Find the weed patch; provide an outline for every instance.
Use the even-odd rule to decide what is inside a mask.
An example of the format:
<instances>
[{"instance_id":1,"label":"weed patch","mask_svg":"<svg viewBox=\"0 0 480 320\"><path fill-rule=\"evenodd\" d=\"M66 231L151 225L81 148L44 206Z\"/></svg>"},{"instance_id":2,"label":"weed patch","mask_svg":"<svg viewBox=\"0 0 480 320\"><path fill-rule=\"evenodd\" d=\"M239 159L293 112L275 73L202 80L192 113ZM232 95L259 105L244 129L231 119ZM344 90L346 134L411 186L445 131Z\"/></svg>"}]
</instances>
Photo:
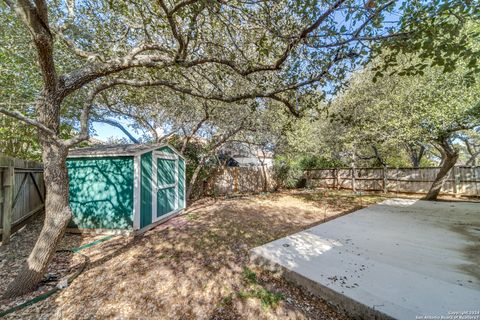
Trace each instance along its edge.
<instances>
[{"instance_id":1,"label":"weed patch","mask_svg":"<svg viewBox=\"0 0 480 320\"><path fill-rule=\"evenodd\" d=\"M238 297L244 299L252 298L259 299L263 308L273 308L277 306L279 302L283 299L283 295L281 293L273 292L269 291L259 284L256 273L247 267L244 267L243 272L243 278L246 283L250 286L250 289L245 291L239 291L237 294Z\"/></svg>"}]
</instances>

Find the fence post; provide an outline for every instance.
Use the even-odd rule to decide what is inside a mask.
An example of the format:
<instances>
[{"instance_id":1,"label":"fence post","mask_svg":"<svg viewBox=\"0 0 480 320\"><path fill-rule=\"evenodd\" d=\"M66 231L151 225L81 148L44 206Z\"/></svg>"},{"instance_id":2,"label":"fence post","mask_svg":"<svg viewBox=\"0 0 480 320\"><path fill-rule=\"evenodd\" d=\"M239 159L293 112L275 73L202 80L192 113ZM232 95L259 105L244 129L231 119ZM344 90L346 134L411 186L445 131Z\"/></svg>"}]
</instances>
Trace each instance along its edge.
<instances>
[{"instance_id":1,"label":"fence post","mask_svg":"<svg viewBox=\"0 0 480 320\"><path fill-rule=\"evenodd\" d=\"M387 193L389 191L387 190L388 184L387 186L388 182L387 173L388 168L385 164L383 167L383 172L382 170L383 176L383 193Z\"/></svg>"},{"instance_id":2,"label":"fence post","mask_svg":"<svg viewBox=\"0 0 480 320\"><path fill-rule=\"evenodd\" d=\"M355 192L356 192L356 187L355 182L356 184L355 178L356 172L355 167L356 166L352 165L352 170L351 168L352 174L352 191Z\"/></svg>"},{"instance_id":3,"label":"fence post","mask_svg":"<svg viewBox=\"0 0 480 320\"><path fill-rule=\"evenodd\" d=\"M453 186L455 197L460 197L459 187L460 181L460 177L458 173L458 169L454 166L452 169L452 173L454 180Z\"/></svg>"},{"instance_id":4,"label":"fence post","mask_svg":"<svg viewBox=\"0 0 480 320\"><path fill-rule=\"evenodd\" d=\"M478 185L478 180L479 176L477 170L480 171L480 167L472 167L473 171L473 175L475 184L476 196L479 197L480 195Z\"/></svg>"},{"instance_id":5,"label":"fence post","mask_svg":"<svg viewBox=\"0 0 480 320\"><path fill-rule=\"evenodd\" d=\"M238 192L239 180L238 182L239 176L239 172L238 167L234 167L233 170L233 193L234 193Z\"/></svg>"},{"instance_id":6,"label":"fence post","mask_svg":"<svg viewBox=\"0 0 480 320\"><path fill-rule=\"evenodd\" d=\"M3 175L3 186L4 190L3 209L2 245L8 244L10 240L11 230L12 208L13 194L14 172L14 167L10 166L4 170Z\"/></svg>"},{"instance_id":7,"label":"fence post","mask_svg":"<svg viewBox=\"0 0 480 320\"><path fill-rule=\"evenodd\" d=\"M395 188L397 194L399 191L399 172L400 172L398 167L397 165L396 172L396 186Z\"/></svg>"},{"instance_id":8,"label":"fence post","mask_svg":"<svg viewBox=\"0 0 480 320\"><path fill-rule=\"evenodd\" d=\"M333 171L333 184L332 189L335 189L337 186L337 168L334 168Z\"/></svg>"},{"instance_id":9,"label":"fence post","mask_svg":"<svg viewBox=\"0 0 480 320\"><path fill-rule=\"evenodd\" d=\"M337 188L337 190L341 190L340 189L342 185L343 181L340 181L340 170L342 169L337 169L336 172Z\"/></svg>"}]
</instances>

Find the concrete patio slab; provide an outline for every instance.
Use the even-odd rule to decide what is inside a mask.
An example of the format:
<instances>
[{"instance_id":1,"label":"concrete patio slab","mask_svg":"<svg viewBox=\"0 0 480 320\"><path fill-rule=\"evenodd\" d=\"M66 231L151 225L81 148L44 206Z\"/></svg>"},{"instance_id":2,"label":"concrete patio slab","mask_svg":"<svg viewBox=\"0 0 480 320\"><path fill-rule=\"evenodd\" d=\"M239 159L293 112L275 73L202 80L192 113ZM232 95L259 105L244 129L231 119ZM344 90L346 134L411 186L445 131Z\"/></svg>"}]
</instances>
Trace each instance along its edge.
<instances>
[{"instance_id":1,"label":"concrete patio slab","mask_svg":"<svg viewBox=\"0 0 480 320\"><path fill-rule=\"evenodd\" d=\"M268 267L284 270L285 277L345 310L351 315L359 318L430 319L438 318L465 319L480 319L480 229L480 203L454 202L434 202L406 199L390 199L383 202L253 249L251 253L254 260ZM466 314L461 317L457 312L471 312Z\"/></svg>"}]
</instances>

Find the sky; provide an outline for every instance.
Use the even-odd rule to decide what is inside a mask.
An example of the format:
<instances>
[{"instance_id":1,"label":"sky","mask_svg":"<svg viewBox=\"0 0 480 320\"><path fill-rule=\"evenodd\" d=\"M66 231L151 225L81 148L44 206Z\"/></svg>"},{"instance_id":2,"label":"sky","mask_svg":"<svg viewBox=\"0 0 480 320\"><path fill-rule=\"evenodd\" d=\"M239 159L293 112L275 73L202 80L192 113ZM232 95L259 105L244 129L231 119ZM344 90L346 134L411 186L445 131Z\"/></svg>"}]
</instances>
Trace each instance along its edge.
<instances>
[{"instance_id":1,"label":"sky","mask_svg":"<svg viewBox=\"0 0 480 320\"><path fill-rule=\"evenodd\" d=\"M108 141L109 139L113 139L128 138L121 130L115 127L108 124L100 123L96 122L92 124L92 126L95 131L96 135L93 135L93 138L98 139L102 141ZM139 135L132 130L130 132L134 137L139 138Z\"/></svg>"},{"instance_id":2,"label":"sky","mask_svg":"<svg viewBox=\"0 0 480 320\"><path fill-rule=\"evenodd\" d=\"M107 124L99 123L93 123L92 127L95 131L94 139L95 138L104 141L111 137L118 138L124 136L125 136L120 130L114 127Z\"/></svg>"}]
</instances>

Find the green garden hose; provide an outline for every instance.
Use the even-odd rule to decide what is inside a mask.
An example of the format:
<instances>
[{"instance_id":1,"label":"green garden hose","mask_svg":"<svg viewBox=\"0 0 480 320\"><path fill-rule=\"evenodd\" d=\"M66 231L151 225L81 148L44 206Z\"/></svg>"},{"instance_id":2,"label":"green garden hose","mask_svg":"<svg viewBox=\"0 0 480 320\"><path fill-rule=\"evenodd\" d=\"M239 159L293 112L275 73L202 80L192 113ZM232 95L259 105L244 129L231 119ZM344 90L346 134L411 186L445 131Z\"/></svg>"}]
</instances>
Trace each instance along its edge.
<instances>
[{"instance_id":1,"label":"green garden hose","mask_svg":"<svg viewBox=\"0 0 480 320\"><path fill-rule=\"evenodd\" d=\"M80 252L80 251L85 249L96 245L105 241L109 240L115 236L110 235L79 247L68 249L58 250L55 252L70 252L81 255L84 259L83 263L77 271L67 278L66 283L58 283L55 287L50 290L31 299L23 303L9 309L0 312L0 318L5 316L9 314L27 307L46 299L55 293L65 288L77 278L85 269L90 260L88 256Z\"/></svg>"}]
</instances>

